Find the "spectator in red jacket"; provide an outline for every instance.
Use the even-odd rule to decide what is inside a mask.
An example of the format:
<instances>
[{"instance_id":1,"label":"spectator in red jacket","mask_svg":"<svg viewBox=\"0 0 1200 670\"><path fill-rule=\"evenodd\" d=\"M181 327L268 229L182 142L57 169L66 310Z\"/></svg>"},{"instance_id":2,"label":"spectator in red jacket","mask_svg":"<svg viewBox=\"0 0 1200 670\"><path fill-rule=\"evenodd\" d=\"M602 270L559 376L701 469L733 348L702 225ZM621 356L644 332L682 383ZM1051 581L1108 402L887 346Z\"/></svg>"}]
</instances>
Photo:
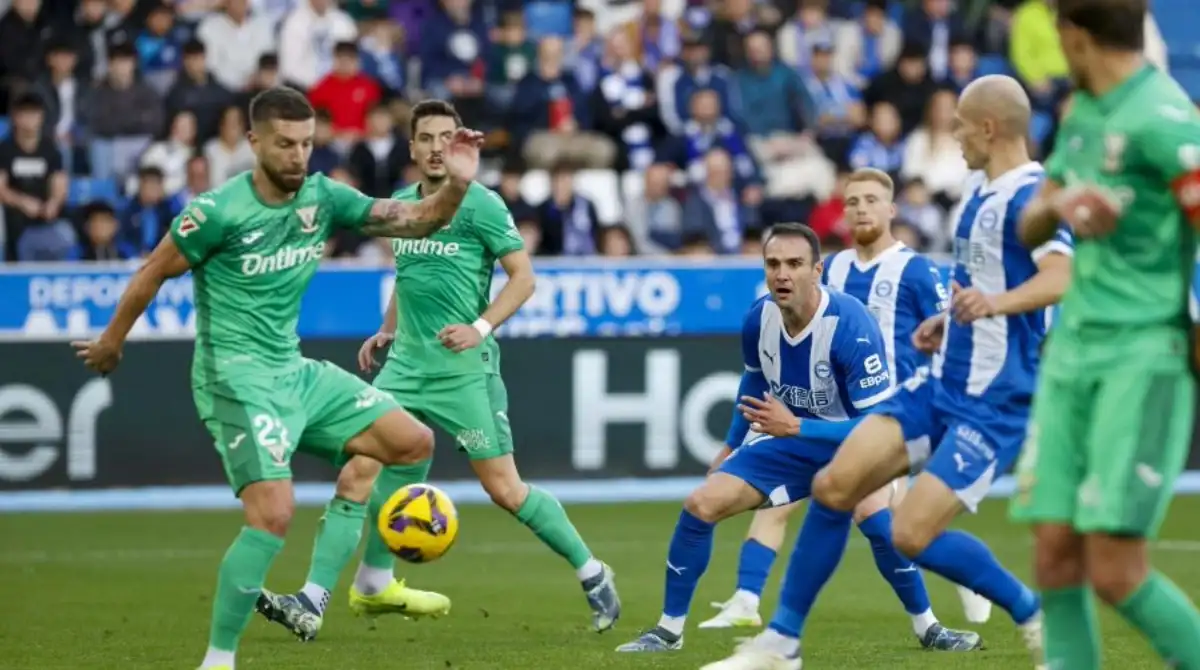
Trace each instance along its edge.
<instances>
[{"instance_id":1,"label":"spectator in red jacket","mask_svg":"<svg viewBox=\"0 0 1200 670\"><path fill-rule=\"evenodd\" d=\"M309 98L315 108L328 110L338 142L352 143L365 133L367 112L381 100L382 92L379 83L360 71L360 58L358 46L353 42L340 42L335 46L333 70L318 82L309 92Z\"/></svg>"}]
</instances>

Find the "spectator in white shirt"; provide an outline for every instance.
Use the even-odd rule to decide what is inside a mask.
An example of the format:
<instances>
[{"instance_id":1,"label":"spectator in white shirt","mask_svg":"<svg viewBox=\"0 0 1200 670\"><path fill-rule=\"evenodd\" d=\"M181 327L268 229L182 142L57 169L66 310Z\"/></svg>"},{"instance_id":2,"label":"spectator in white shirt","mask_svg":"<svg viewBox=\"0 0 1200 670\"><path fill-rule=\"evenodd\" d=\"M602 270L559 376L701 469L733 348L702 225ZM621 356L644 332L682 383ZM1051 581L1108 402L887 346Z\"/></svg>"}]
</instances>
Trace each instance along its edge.
<instances>
[{"instance_id":1,"label":"spectator in white shirt","mask_svg":"<svg viewBox=\"0 0 1200 670\"><path fill-rule=\"evenodd\" d=\"M207 142L204 148L204 155L207 160L212 183L219 185L239 173L254 168L255 158L245 134L245 121L240 107L230 106L225 109L220 119L218 135Z\"/></svg>"},{"instance_id":2,"label":"spectator in white shirt","mask_svg":"<svg viewBox=\"0 0 1200 670\"><path fill-rule=\"evenodd\" d=\"M273 27L267 18L249 15L248 0L225 0L224 11L212 13L201 22L197 30L197 38L205 44L210 72L220 84L230 91L242 91L247 87L262 55L275 51L275 37Z\"/></svg>"},{"instance_id":3,"label":"spectator in white shirt","mask_svg":"<svg viewBox=\"0 0 1200 670\"><path fill-rule=\"evenodd\" d=\"M279 36L279 51L280 73L284 82L296 85L307 90L332 69L334 47L338 42L353 41L357 38L357 28L352 18L334 5L333 0L304 0L284 19Z\"/></svg>"},{"instance_id":4,"label":"spectator in white shirt","mask_svg":"<svg viewBox=\"0 0 1200 670\"><path fill-rule=\"evenodd\" d=\"M939 90L931 98L927 106L924 122L910 134L906 144L901 167L902 181L921 179L940 204L956 202L961 194L961 186L968 173L968 168L962 155L960 146L953 136L953 127L956 105L956 94L949 90Z\"/></svg>"}]
</instances>

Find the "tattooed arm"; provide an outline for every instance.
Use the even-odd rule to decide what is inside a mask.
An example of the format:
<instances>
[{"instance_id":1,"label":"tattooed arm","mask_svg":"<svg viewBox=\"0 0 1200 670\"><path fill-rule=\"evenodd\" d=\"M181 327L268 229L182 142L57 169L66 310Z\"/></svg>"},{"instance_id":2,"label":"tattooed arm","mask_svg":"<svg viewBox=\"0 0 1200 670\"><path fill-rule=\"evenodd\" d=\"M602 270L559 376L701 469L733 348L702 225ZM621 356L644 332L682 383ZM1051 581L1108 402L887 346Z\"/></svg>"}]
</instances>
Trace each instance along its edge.
<instances>
[{"instance_id":1,"label":"tattooed arm","mask_svg":"<svg viewBox=\"0 0 1200 670\"><path fill-rule=\"evenodd\" d=\"M433 195L416 202L405 202L387 199L375 200L361 229L362 234L378 237L409 238L427 237L449 223L457 211L471 182L450 176Z\"/></svg>"}]
</instances>

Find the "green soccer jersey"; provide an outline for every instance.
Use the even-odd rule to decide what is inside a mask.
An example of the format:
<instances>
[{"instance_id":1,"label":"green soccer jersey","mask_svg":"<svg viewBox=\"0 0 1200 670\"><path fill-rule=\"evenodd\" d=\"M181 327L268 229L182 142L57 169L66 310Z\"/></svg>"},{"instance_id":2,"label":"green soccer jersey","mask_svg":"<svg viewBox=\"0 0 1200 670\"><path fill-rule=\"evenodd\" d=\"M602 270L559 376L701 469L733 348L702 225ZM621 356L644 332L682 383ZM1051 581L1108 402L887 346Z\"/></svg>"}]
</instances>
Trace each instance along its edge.
<instances>
[{"instance_id":1,"label":"green soccer jersey","mask_svg":"<svg viewBox=\"0 0 1200 670\"><path fill-rule=\"evenodd\" d=\"M459 353L447 350L436 336L447 325L473 323L488 306L495 263L499 258L523 248L523 241L503 200L493 191L477 183L472 183L451 223L427 238L392 240L396 269L397 330L388 358L389 365L409 376L425 377L499 372L499 346L490 335L479 347ZM416 201L421 199L419 182L392 195L395 200Z\"/></svg>"},{"instance_id":2,"label":"green soccer jersey","mask_svg":"<svg viewBox=\"0 0 1200 670\"><path fill-rule=\"evenodd\" d=\"M295 197L285 204L272 205L262 202L253 186L250 171L232 178L219 188L194 198L169 229L177 247L192 267L197 329L192 372L193 385L206 385L238 375L283 374L299 367L302 361L296 331L302 297L323 256L327 240L337 227L358 229L366 220L374 199L322 175L309 176Z\"/></svg>"},{"instance_id":3,"label":"green soccer jersey","mask_svg":"<svg viewBox=\"0 0 1200 670\"><path fill-rule=\"evenodd\" d=\"M1114 232L1106 237L1077 241L1071 286L1062 301L1059 323L1074 329L1090 325L1134 326L1175 325L1182 327L1188 323L1188 290L1195 267L1195 240L1172 186L1178 178L1200 167L1200 116L1184 91L1169 76L1148 65L1119 86L1099 98L1077 91L1070 112L1059 130L1054 150L1046 165L1048 177L1067 187L1082 183L1098 184L1114 193L1124 209Z\"/></svg>"}]
</instances>

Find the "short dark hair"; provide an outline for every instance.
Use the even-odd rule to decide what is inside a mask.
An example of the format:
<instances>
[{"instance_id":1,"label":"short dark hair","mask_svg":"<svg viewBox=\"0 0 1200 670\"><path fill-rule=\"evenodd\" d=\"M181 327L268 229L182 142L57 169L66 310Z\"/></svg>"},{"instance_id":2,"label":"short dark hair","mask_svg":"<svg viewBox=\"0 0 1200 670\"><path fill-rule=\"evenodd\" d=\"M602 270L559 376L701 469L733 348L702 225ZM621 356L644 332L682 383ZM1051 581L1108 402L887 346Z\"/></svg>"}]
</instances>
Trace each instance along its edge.
<instances>
[{"instance_id":1,"label":"short dark hair","mask_svg":"<svg viewBox=\"0 0 1200 670\"><path fill-rule=\"evenodd\" d=\"M1123 51L1140 52L1144 46L1144 23L1148 5L1147 0L1057 0L1057 12L1058 20L1071 24L1087 32L1100 47Z\"/></svg>"},{"instance_id":2,"label":"short dark hair","mask_svg":"<svg viewBox=\"0 0 1200 670\"><path fill-rule=\"evenodd\" d=\"M183 56L205 55L206 53L205 43L195 37L186 41L182 47Z\"/></svg>"},{"instance_id":3,"label":"short dark hair","mask_svg":"<svg viewBox=\"0 0 1200 670\"><path fill-rule=\"evenodd\" d=\"M418 122L423 118L434 117L448 117L454 120L456 127L462 127L463 123L459 114L451 103L442 100L428 99L418 103L411 109L410 128L410 137L415 137Z\"/></svg>"},{"instance_id":4,"label":"short dark hair","mask_svg":"<svg viewBox=\"0 0 1200 670\"><path fill-rule=\"evenodd\" d=\"M309 102L301 92L289 87L279 86L264 90L255 96L250 103L250 118L253 125L279 120L284 121L305 121L315 118L315 111Z\"/></svg>"},{"instance_id":5,"label":"short dark hair","mask_svg":"<svg viewBox=\"0 0 1200 670\"><path fill-rule=\"evenodd\" d=\"M273 52L263 54L259 57L257 65L258 69L279 69L279 59L277 54Z\"/></svg>"},{"instance_id":6,"label":"short dark hair","mask_svg":"<svg viewBox=\"0 0 1200 670\"><path fill-rule=\"evenodd\" d=\"M13 101L11 108L14 113L29 112L44 112L46 108L45 103L41 97L35 93L27 92L22 94Z\"/></svg>"},{"instance_id":7,"label":"short dark hair","mask_svg":"<svg viewBox=\"0 0 1200 670\"><path fill-rule=\"evenodd\" d=\"M802 223L780 223L771 226L763 240L764 246L776 237L800 237L806 240L812 251L814 264L821 256L819 238L812 228Z\"/></svg>"},{"instance_id":8,"label":"short dark hair","mask_svg":"<svg viewBox=\"0 0 1200 670\"><path fill-rule=\"evenodd\" d=\"M163 169L154 165L148 165L139 168L137 174L139 181L143 181L147 179L158 179L160 182L165 180L165 175Z\"/></svg>"},{"instance_id":9,"label":"short dark hair","mask_svg":"<svg viewBox=\"0 0 1200 670\"><path fill-rule=\"evenodd\" d=\"M340 41L335 44L334 51L334 56L352 56L357 57L359 54L359 47L357 43L353 41Z\"/></svg>"},{"instance_id":10,"label":"short dark hair","mask_svg":"<svg viewBox=\"0 0 1200 670\"><path fill-rule=\"evenodd\" d=\"M100 200L95 200L87 203L83 208L83 217L85 221L89 220L93 217L99 215L106 215L116 217L116 212L114 208L110 203Z\"/></svg>"}]
</instances>

